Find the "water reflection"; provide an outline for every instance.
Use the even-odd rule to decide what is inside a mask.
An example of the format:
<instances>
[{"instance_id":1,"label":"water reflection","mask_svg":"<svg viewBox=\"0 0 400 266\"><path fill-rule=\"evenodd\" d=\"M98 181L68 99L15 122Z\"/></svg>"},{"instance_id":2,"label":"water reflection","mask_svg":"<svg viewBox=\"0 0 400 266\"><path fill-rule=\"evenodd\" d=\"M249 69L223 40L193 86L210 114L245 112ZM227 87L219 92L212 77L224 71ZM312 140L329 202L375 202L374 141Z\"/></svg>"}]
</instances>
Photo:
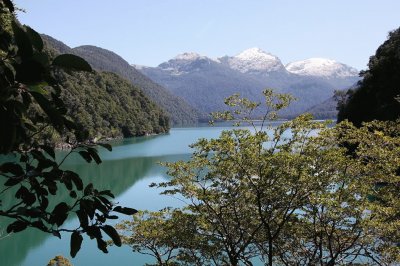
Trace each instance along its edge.
<instances>
[{"instance_id":1,"label":"water reflection","mask_svg":"<svg viewBox=\"0 0 400 266\"><path fill-rule=\"evenodd\" d=\"M157 162L166 161L188 160L191 152L188 146L200 138L215 138L219 136L222 130L230 128L224 124L223 126L172 129L170 134L120 140L112 142L113 151L100 150L100 156L104 162L99 165L85 163L83 159L75 154L65 161L64 168L77 172L82 178L85 184L93 183L98 190L111 190L122 205L130 206L134 208L156 210L166 206L176 206L175 203L157 195L158 191L148 188L149 182L158 182L166 178L165 169ZM28 229L23 232L11 235L3 238L6 226L11 222L1 216L0 221L0 265L11 266L45 265L53 257L58 254L69 255L69 238L65 234L61 240L33 229ZM75 266L82 265L111 265L117 261L119 265L142 265L149 261L148 257L144 258L137 254L133 254L130 249L122 248L112 249L109 254L105 255L98 251L94 241L85 241L81 252L72 262ZM50 201L49 209L53 208L57 202L70 200L67 192L61 193L62 186L58 195ZM0 196L4 207L13 205L13 193L6 193ZM60 160L65 153L61 152L57 154ZM72 225L77 221L71 220L66 223Z\"/></svg>"},{"instance_id":2,"label":"water reflection","mask_svg":"<svg viewBox=\"0 0 400 266\"><path fill-rule=\"evenodd\" d=\"M157 163L164 161L174 161L188 158L188 155L173 155L171 156L141 157L127 158L116 160L103 161L101 165L83 163L81 159L73 157L66 161L64 168L77 172L82 178L86 184L90 183L94 183L96 188L102 190L110 189L116 197L123 193L137 182L142 179L153 176L165 176L165 169ZM25 259L30 250L40 246L48 237L53 237L34 229L28 229L22 232L5 237L5 230L10 221L9 219L1 218L0 223L1 234L0 245L0 265L8 265L6 266L20 265ZM69 202L68 192L60 187L57 197L52 198L49 205L49 209L54 208L56 202L65 201ZM13 198L11 193L6 193L2 199L3 206L11 206ZM24 265L32 265L33 262L25 262ZM68 238L63 240L68 242Z\"/></svg>"}]
</instances>

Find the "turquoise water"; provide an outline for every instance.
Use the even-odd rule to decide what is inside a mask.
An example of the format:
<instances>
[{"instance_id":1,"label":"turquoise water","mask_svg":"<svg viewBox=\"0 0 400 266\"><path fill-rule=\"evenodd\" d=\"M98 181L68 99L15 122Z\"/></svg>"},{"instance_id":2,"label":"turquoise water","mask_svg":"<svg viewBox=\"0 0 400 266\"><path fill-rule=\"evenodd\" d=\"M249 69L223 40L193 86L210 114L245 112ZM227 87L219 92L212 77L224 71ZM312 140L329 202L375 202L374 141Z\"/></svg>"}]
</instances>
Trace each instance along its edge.
<instances>
[{"instance_id":1,"label":"turquoise water","mask_svg":"<svg viewBox=\"0 0 400 266\"><path fill-rule=\"evenodd\" d=\"M92 182L99 189L110 189L116 196L115 201L124 206L129 206L137 209L158 210L168 206L176 206L182 203L171 197L159 195L159 190L147 187L151 182L159 182L169 177L165 174L166 169L159 165L159 162L186 160L190 158L191 150L188 146L200 138L217 138L221 131L229 127L223 126L211 127L177 128L171 129L169 134L120 140L112 143L113 151L109 152L104 149L99 150L103 163L99 165L85 163L80 157L72 156L66 160L64 167L77 172L87 183ZM62 255L70 259L74 266L101 265L142 265L147 262L152 262L151 258L133 252L127 247L110 247L108 255L97 249L96 242L85 239L81 249L76 258L71 259L69 255L69 235L63 235L61 240L33 229L28 229L21 233L5 236L5 227L8 223L7 219L1 218L0 223L0 265L5 266L21 265L26 266L45 266L51 258L57 255ZM76 220L68 220L66 227L71 228L76 224ZM124 220L130 217L121 215ZM64 153L58 153L60 159ZM63 199L62 194L58 200ZM2 199L5 204L6 199Z\"/></svg>"}]
</instances>

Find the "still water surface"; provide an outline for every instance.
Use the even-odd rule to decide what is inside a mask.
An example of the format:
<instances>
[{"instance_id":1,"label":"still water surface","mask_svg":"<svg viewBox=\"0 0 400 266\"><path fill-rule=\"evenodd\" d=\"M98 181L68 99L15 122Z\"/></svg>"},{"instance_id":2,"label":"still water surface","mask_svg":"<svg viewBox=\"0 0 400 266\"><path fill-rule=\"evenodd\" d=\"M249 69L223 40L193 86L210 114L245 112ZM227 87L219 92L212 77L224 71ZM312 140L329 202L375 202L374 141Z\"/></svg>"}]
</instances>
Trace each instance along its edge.
<instances>
[{"instance_id":1,"label":"still water surface","mask_svg":"<svg viewBox=\"0 0 400 266\"><path fill-rule=\"evenodd\" d=\"M113 151L100 150L100 155L104 162L100 165L88 164L78 157L71 157L66 160L64 167L78 173L87 183L92 182L99 189L110 189L116 197L115 201L124 206L128 206L143 210L158 210L168 206L176 206L182 204L174 198L159 195L159 190L148 187L150 183L167 180L166 169L158 164L161 162L185 160L190 158L191 150L188 146L200 138L216 138L227 126L211 127L175 128L171 130L169 134L120 140L113 143ZM122 266L127 265L143 265L147 262L152 262L151 258L132 252L127 246L119 247L110 247L107 255L97 249L96 241L84 240L81 250L73 260L69 255L69 235L63 235L61 240L33 229L28 229L23 232L4 237L4 232L8 222L4 218L0 218L0 266L45 266L51 258L57 255L62 255L68 258L74 266L101 265L107 266L112 265ZM73 228L77 224L77 220L68 220L66 227ZM120 215L125 220L131 217ZM62 156L62 152L58 156Z\"/></svg>"}]
</instances>

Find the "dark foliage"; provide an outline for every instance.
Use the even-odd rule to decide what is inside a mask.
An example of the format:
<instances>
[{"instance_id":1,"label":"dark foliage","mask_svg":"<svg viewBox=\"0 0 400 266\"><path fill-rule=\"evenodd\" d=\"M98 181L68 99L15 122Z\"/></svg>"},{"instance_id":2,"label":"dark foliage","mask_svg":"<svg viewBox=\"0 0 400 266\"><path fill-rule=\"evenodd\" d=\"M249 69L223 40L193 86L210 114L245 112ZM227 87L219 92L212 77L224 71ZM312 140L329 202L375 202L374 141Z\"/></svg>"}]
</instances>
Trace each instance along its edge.
<instances>
[{"instance_id":1,"label":"dark foliage","mask_svg":"<svg viewBox=\"0 0 400 266\"><path fill-rule=\"evenodd\" d=\"M347 94L347 100L339 107L338 122L347 119L359 127L363 121L371 121L375 119L380 120L395 120L400 117L400 102L396 99L400 94L400 28L389 33L389 37L377 50L375 55L371 57L368 65L369 69L361 73L363 80L360 81L357 88L353 90L349 90Z\"/></svg>"},{"instance_id":2,"label":"dark foliage","mask_svg":"<svg viewBox=\"0 0 400 266\"><path fill-rule=\"evenodd\" d=\"M97 241L99 249L107 253L106 245L102 231L112 239L116 245L120 245L120 240L116 238L116 230L105 224L107 220L117 218L113 213L133 214L137 210L116 206L110 201L113 195L109 190L99 191L90 183L86 185L77 173L60 168L64 160L56 160L55 148L40 137L45 132L52 132L60 136L69 136L65 140L71 147L69 154L78 153L89 163L93 161L98 164L102 162L96 150L96 143L86 141L89 133L69 118L67 107L61 97L63 89L58 82L58 72L65 71L70 73L74 70L92 72L90 65L81 58L74 55L63 55L52 58L43 49L43 42L39 34L27 26L20 25L13 14L13 2L0 0L0 77L0 122L2 129L0 133L0 154L3 155L0 166L0 179L3 184L0 193L0 217L9 217L12 221L7 228L7 233L16 233L32 227L61 238L61 232L71 232L71 256L75 256L79 250L84 234ZM80 224L78 228L70 229L62 227L67 218L74 215L78 217ZM59 193L67 190L70 200L58 202L53 201ZM3 204L2 199L11 195L14 199L14 203L10 205ZM109 144L99 144L110 150Z\"/></svg>"}]
</instances>

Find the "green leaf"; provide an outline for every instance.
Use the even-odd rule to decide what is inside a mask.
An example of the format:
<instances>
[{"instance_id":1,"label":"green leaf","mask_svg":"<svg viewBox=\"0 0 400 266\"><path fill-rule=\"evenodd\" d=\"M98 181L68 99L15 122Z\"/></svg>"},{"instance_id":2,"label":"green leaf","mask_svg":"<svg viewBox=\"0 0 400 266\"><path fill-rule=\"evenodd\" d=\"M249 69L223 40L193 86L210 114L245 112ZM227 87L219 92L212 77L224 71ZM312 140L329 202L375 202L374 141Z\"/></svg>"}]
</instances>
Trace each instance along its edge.
<instances>
[{"instance_id":1,"label":"green leaf","mask_svg":"<svg viewBox=\"0 0 400 266\"><path fill-rule=\"evenodd\" d=\"M93 185L94 184L90 183L85 187L84 191L84 195L87 196L91 194L92 194L93 190Z\"/></svg>"},{"instance_id":2,"label":"green leaf","mask_svg":"<svg viewBox=\"0 0 400 266\"><path fill-rule=\"evenodd\" d=\"M79 175L71 171L65 171L66 177L66 178L70 178L75 185L78 190L81 191L83 188L83 184L82 180L79 176Z\"/></svg>"},{"instance_id":3,"label":"green leaf","mask_svg":"<svg viewBox=\"0 0 400 266\"><path fill-rule=\"evenodd\" d=\"M109 151L112 151L112 146L110 144L104 143L99 143L97 144L105 148Z\"/></svg>"},{"instance_id":4,"label":"green leaf","mask_svg":"<svg viewBox=\"0 0 400 266\"><path fill-rule=\"evenodd\" d=\"M3 184L6 186L13 186L20 183L23 180L20 178L16 178L10 177L12 178L8 178L8 180Z\"/></svg>"},{"instance_id":5,"label":"green leaf","mask_svg":"<svg viewBox=\"0 0 400 266\"><path fill-rule=\"evenodd\" d=\"M110 197L113 198L115 197L111 192L110 190L103 190L105 191L101 191L100 190L99 195L105 195Z\"/></svg>"},{"instance_id":6,"label":"green leaf","mask_svg":"<svg viewBox=\"0 0 400 266\"><path fill-rule=\"evenodd\" d=\"M26 215L32 218L37 218L43 216L43 212L38 208L30 208L26 210ZM32 223L32 226L39 228L45 228L45 227L42 221L36 221Z\"/></svg>"},{"instance_id":7,"label":"green leaf","mask_svg":"<svg viewBox=\"0 0 400 266\"><path fill-rule=\"evenodd\" d=\"M57 183L55 181L51 180L45 180L45 181L41 183L49 188L48 189L48 190L50 194L55 195L56 195L57 189L58 189L57 187Z\"/></svg>"},{"instance_id":8,"label":"green leaf","mask_svg":"<svg viewBox=\"0 0 400 266\"><path fill-rule=\"evenodd\" d=\"M33 46L39 51L41 51L42 50L44 45L41 36L34 30L28 26L25 25L26 32Z\"/></svg>"},{"instance_id":9,"label":"green leaf","mask_svg":"<svg viewBox=\"0 0 400 266\"><path fill-rule=\"evenodd\" d=\"M120 247L122 245L120 236L119 235L116 230L112 226L108 225L104 225L106 226L102 226L101 228L113 241L116 246Z\"/></svg>"},{"instance_id":10,"label":"green leaf","mask_svg":"<svg viewBox=\"0 0 400 266\"><path fill-rule=\"evenodd\" d=\"M49 93L42 87L49 85L46 83L37 83L39 84L29 85L28 87L30 92L35 92L43 95L47 95Z\"/></svg>"},{"instance_id":11,"label":"green leaf","mask_svg":"<svg viewBox=\"0 0 400 266\"><path fill-rule=\"evenodd\" d=\"M61 226L67 218L68 216L69 207L65 202L61 202L56 206L52 212L52 216L50 220L50 223L55 223L59 226Z\"/></svg>"},{"instance_id":12,"label":"green leaf","mask_svg":"<svg viewBox=\"0 0 400 266\"><path fill-rule=\"evenodd\" d=\"M27 205L30 206L34 203L36 202L36 197L34 193L29 192L24 195L22 195L23 202Z\"/></svg>"},{"instance_id":13,"label":"green leaf","mask_svg":"<svg viewBox=\"0 0 400 266\"><path fill-rule=\"evenodd\" d=\"M70 249L70 254L72 258L74 258L78 252L80 250L83 239L83 238L80 233L75 231L71 234Z\"/></svg>"},{"instance_id":14,"label":"green leaf","mask_svg":"<svg viewBox=\"0 0 400 266\"><path fill-rule=\"evenodd\" d=\"M97 196L97 197L105 206L110 207L112 206L112 204L109 200L102 196Z\"/></svg>"},{"instance_id":15,"label":"green leaf","mask_svg":"<svg viewBox=\"0 0 400 266\"><path fill-rule=\"evenodd\" d=\"M102 239L99 237L96 238L97 242L98 249L102 250L104 253L108 253L107 247L107 243Z\"/></svg>"},{"instance_id":16,"label":"green leaf","mask_svg":"<svg viewBox=\"0 0 400 266\"><path fill-rule=\"evenodd\" d=\"M94 205L94 201L86 199L84 199L80 201L80 208L84 210L84 211L91 220L94 218L96 209L95 209Z\"/></svg>"},{"instance_id":17,"label":"green leaf","mask_svg":"<svg viewBox=\"0 0 400 266\"><path fill-rule=\"evenodd\" d=\"M72 190L73 189L72 182L69 176L65 175L64 177L63 175L62 181L68 190Z\"/></svg>"},{"instance_id":18,"label":"green leaf","mask_svg":"<svg viewBox=\"0 0 400 266\"><path fill-rule=\"evenodd\" d=\"M14 12L15 9L14 6L13 2L10 0L3 0L4 3L9 10L10 12Z\"/></svg>"},{"instance_id":19,"label":"green leaf","mask_svg":"<svg viewBox=\"0 0 400 266\"><path fill-rule=\"evenodd\" d=\"M80 57L72 54L64 54L57 56L53 61L53 65L58 66L64 68L68 68L76 70L85 71L91 72L92 70L90 64Z\"/></svg>"},{"instance_id":20,"label":"green leaf","mask_svg":"<svg viewBox=\"0 0 400 266\"><path fill-rule=\"evenodd\" d=\"M13 21L12 25L14 33L16 43L18 47L18 54L25 58L28 57L32 56L33 52L33 50L32 45L27 33L24 30L20 25Z\"/></svg>"},{"instance_id":21,"label":"green leaf","mask_svg":"<svg viewBox=\"0 0 400 266\"><path fill-rule=\"evenodd\" d=\"M114 208L113 211L128 215L132 215L138 212L136 209L125 207L118 206Z\"/></svg>"},{"instance_id":22,"label":"green leaf","mask_svg":"<svg viewBox=\"0 0 400 266\"><path fill-rule=\"evenodd\" d=\"M16 198L19 199L23 198L23 196L27 194L28 192L29 194L29 190L26 187L22 186L21 185L20 189L18 189L15 195Z\"/></svg>"},{"instance_id":23,"label":"green leaf","mask_svg":"<svg viewBox=\"0 0 400 266\"><path fill-rule=\"evenodd\" d=\"M49 146L45 145L41 145L40 148L42 149L50 156L54 159L55 159L55 152L53 148Z\"/></svg>"},{"instance_id":24,"label":"green leaf","mask_svg":"<svg viewBox=\"0 0 400 266\"><path fill-rule=\"evenodd\" d=\"M24 174L24 170L23 169L19 164L8 162L9 163L5 163L1 165L0 166L0 173L10 173L16 176L20 176Z\"/></svg>"},{"instance_id":25,"label":"green leaf","mask_svg":"<svg viewBox=\"0 0 400 266\"><path fill-rule=\"evenodd\" d=\"M77 197L77 193L74 191L72 191L69 193L70 197L75 198Z\"/></svg>"},{"instance_id":26,"label":"green leaf","mask_svg":"<svg viewBox=\"0 0 400 266\"><path fill-rule=\"evenodd\" d=\"M8 226L7 229L7 233L9 233L14 232L14 233L22 231L27 228L27 225L29 225L25 222L17 220L18 221L16 221Z\"/></svg>"},{"instance_id":27,"label":"green leaf","mask_svg":"<svg viewBox=\"0 0 400 266\"><path fill-rule=\"evenodd\" d=\"M79 151L79 153L83 159L85 159L89 164L92 160L92 158L89 152L85 151Z\"/></svg>"},{"instance_id":28,"label":"green leaf","mask_svg":"<svg viewBox=\"0 0 400 266\"><path fill-rule=\"evenodd\" d=\"M50 65L50 60L49 56L45 53L43 52L39 52L41 53L34 53L31 59L36 62L40 64L43 68L47 69Z\"/></svg>"},{"instance_id":29,"label":"green leaf","mask_svg":"<svg viewBox=\"0 0 400 266\"><path fill-rule=\"evenodd\" d=\"M88 216L85 211L84 208L79 209L81 210L76 211L76 213L78 217L81 227L86 228L84 227L88 226Z\"/></svg>"},{"instance_id":30,"label":"green leaf","mask_svg":"<svg viewBox=\"0 0 400 266\"><path fill-rule=\"evenodd\" d=\"M97 164L100 164L102 161L98 154L96 149L92 148L88 148L87 151L88 151L90 155L94 160Z\"/></svg>"}]
</instances>

